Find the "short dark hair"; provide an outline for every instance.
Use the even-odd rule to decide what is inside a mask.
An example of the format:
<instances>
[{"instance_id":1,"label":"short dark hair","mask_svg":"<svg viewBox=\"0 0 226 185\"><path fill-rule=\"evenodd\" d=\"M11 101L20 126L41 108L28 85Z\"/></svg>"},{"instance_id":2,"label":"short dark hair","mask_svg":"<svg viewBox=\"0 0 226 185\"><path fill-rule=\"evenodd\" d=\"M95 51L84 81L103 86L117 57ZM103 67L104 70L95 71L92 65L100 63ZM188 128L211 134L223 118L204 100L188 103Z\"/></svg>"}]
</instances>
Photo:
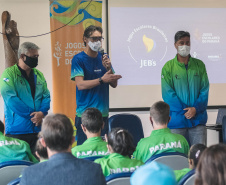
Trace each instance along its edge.
<instances>
[{"instance_id":1,"label":"short dark hair","mask_svg":"<svg viewBox=\"0 0 226 185\"><path fill-rule=\"evenodd\" d=\"M131 134L128 131L121 128L114 128L110 133L109 131L108 138L108 145L110 145L115 153L118 153L124 156L128 156L131 157L131 156L135 150L135 148L133 142L133 138Z\"/></svg>"},{"instance_id":2,"label":"short dark hair","mask_svg":"<svg viewBox=\"0 0 226 185\"><path fill-rule=\"evenodd\" d=\"M48 159L48 155L47 148L42 145L40 141L40 139L38 139L36 143L35 150L41 158L46 159Z\"/></svg>"},{"instance_id":3,"label":"short dark hair","mask_svg":"<svg viewBox=\"0 0 226 185\"><path fill-rule=\"evenodd\" d=\"M205 145L201 144L194 144L196 145L192 145L189 152L188 157L188 158L193 160L194 162L194 166L196 167L201 156L201 155L203 152L207 147Z\"/></svg>"},{"instance_id":4,"label":"short dark hair","mask_svg":"<svg viewBox=\"0 0 226 185\"><path fill-rule=\"evenodd\" d=\"M184 37L189 37L190 39L190 33L185 31L179 31L175 34L174 41L175 39L175 43L179 40Z\"/></svg>"},{"instance_id":5,"label":"short dark hair","mask_svg":"<svg viewBox=\"0 0 226 185\"><path fill-rule=\"evenodd\" d=\"M159 102L154 103L150 109L150 116L153 117L153 118L155 122L160 124L163 125L167 124L169 120L170 108L168 104L162 101L157 101Z\"/></svg>"},{"instance_id":6,"label":"short dark hair","mask_svg":"<svg viewBox=\"0 0 226 185\"><path fill-rule=\"evenodd\" d=\"M81 118L82 122L82 125L85 126L88 131L92 133L98 133L101 129L103 125L103 118L101 113L98 109L94 108L87 108L83 113Z\"/></svg>"},{"instance_id":7,"label":"short dark hair","mask_svg":"<svg viewBox=\"0 0 226 185\"><path fill-rule=\"evenodd\" d=\"M48 115L44 120L41 131L42 136L46 144L49 149L54 151L58 151L58 152L67 150L72 143L73 133L73 128L69 118L66 116L62 114L51 114L53 115Z\"/></svg>"},{"instance_id":8,"label":"short dark hair","mask_svg":"<svg viewBox=\"0 0 226 185\"><path fill-rule=\"evenodd\" d=\"M103 29L102 28L98 26L91 25L87 27L84 32L83 37L84 44L86 47L86 42L84 41L84 37L89 38L93 33L93 32L97 31L101 33L102 34L103 33Z\"/></svg>"},{"instance_id":9,"label":"short dark hair","mask_svg":"<svg viewBox=\"0 0 226 185\"><path fill-rule=\"evenodd\" d=\"M196 174L195 185L201 185L199 184L206 185L211 185L215 184L220 185L225 185L226 179L226 174L225 176L226 168L226 159L225 161L226 155L226 146L223 144L219 144L208 147L204 152L203 152L197 166L196 170Z\"/></svg>"},{"instance_id":10,"label":"short dark hair","mask_svg":"<svg viewBox=\"0 0 226 185\"><path fill-rule=\"evenodd\" d=\"M4 125L2 121L0 119L0 132L4 133Z\"/></svg>"}]
</instances>

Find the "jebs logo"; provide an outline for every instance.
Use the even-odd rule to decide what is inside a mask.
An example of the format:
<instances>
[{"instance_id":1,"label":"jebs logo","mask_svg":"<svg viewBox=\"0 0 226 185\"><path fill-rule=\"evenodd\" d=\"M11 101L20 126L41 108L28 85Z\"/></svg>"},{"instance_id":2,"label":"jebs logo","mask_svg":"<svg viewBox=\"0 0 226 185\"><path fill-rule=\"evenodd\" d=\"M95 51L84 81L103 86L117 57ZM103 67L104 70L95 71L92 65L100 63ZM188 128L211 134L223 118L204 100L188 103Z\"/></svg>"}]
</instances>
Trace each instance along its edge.
<instances>
[{"instance_id":1,"label":"jebs logo","mask_svg":"<svg viewBox=\"0 0 226 185\"><path fill-rule=\"evenodd\" d=\"M145 35L143 37L143 42L146 48L147 53L151 52L154 48L155 50L156 45L155 41L149 38Z\"/></svg>"}]
</instances>

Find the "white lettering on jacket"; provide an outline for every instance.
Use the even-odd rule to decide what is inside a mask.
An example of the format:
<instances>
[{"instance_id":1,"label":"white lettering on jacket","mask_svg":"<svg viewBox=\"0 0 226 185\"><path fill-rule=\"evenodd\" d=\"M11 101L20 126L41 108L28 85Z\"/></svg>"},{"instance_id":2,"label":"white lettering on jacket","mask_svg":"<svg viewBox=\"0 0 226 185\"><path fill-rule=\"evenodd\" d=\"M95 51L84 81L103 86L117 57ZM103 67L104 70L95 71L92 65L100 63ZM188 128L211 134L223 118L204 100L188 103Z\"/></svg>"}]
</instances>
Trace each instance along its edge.
<instances>
[{"instance_id":1,"label":"white lettering on jacket","mask_svg":"<svg viewBox=\"0 0 226 185\"><path fill-rule=\"evenodd\" d=\"M177 143L176 141L174 142L163 144L162 143L153 147L149 148L150 153L152 154L152 153L157 151L160 150L165 150L169 148L182 148L180 141L180 139Z\"/></svg>"},{"instance_id":2,"label":"white lettering on jacket","mask_svg":"<svg viewBox=\"0 0 226 185\"><path fill-rule=\"evenodd\" d=\"M108 153L110 152L100 151L93 151L89 150L91 151L85 151L77 152L76 156L77 154L77 157L84 156L96 156L99 155L97 156L101 155L102 156L110 154Z\"/></svg>"},{"instance_id":3,"label":"white lettering on jacket","mask_svg":"<svg viewBox=\"0 0 226 185\"><path fill-rule=\"evenodd\" d=\"M110 169L110 174L120 173L125 172L133 172L138 168L140 167L138 166L134 167L127 168L125 167L114 169Z\"/></svg>"},{"instance_id":4,"label":"white lettering on jacket","mask_svg":"<svg viewBox=\"0 0 226 185\"><path fill-rule=\"evenodd\" d=\"M21 144L16 141L17 140L12 141L8 141L7 140L3 141L0 141L0 146L11 145L19 145Z\"/></svg>"}]
</instances>

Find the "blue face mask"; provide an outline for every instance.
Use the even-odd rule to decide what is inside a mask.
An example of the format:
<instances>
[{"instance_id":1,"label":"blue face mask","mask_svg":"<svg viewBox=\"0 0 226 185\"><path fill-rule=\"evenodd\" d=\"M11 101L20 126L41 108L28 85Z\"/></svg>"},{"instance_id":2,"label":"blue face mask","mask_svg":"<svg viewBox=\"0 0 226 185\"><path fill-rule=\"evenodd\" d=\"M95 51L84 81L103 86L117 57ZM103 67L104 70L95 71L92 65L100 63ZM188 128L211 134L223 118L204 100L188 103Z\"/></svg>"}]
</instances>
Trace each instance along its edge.
<instances>
[{"instance_id":1,"label":"blue face mask","mask_svg":"<svg viewBox=\"0 0 226 185\"><path fill-rule=\"evenodd\" d=\"M24 60L24 63L31 68L33 68L37 67L38 63L38 58L36 57L30 57L26 55L24 56L26 56L26 60Z\"/></svg>"}]
</instances>

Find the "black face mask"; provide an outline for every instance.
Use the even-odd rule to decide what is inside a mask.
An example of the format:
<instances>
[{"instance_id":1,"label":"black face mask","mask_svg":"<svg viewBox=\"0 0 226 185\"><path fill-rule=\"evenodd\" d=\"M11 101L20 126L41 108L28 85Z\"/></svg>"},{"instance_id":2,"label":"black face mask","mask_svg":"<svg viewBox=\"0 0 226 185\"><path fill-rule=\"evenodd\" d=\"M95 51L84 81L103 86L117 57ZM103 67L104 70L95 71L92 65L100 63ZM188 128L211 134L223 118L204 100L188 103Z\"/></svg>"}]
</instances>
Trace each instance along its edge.
<instances>
[{"instance_id":1,"label":"black face mask","mask_svg":"<svg viewBox=\"0 0 226 185\"><path fill-rule=\"evenodd\" d=\"M31 68L35 68L38 64L38 59L36 56L35 58L27 56L28 55L24 55L26 56L26 60L24 60L24 63Z\"/></svg>"}]
</instances>

